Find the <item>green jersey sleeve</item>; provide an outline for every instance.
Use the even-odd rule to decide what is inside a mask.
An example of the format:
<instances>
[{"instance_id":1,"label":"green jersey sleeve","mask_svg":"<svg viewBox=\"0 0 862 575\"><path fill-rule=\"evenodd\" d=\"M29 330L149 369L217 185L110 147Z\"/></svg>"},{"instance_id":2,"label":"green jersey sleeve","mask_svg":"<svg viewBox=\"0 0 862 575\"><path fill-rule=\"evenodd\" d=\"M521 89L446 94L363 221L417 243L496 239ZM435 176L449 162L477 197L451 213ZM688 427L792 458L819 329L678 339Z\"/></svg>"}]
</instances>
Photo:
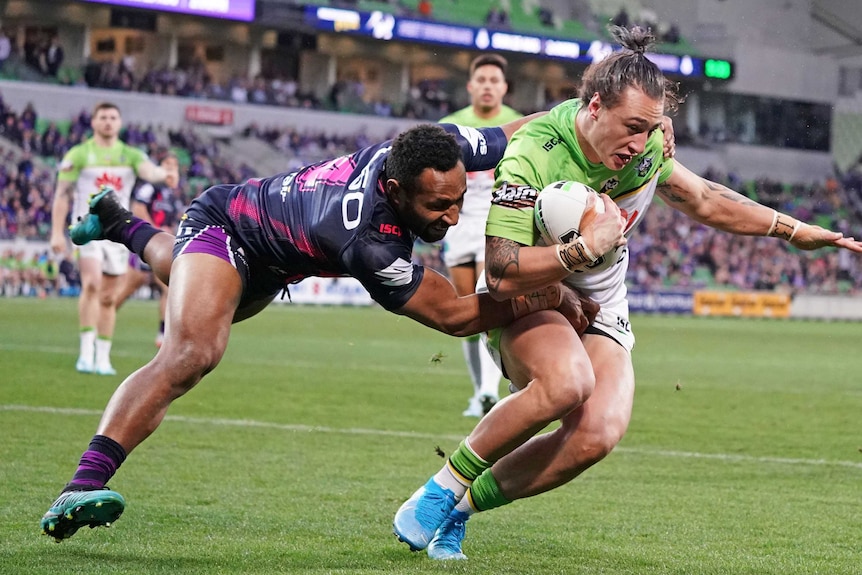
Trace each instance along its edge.
<instances>
[{"instance_id":1,"label":"green jersey sleeve","mask_svg":"<svg viewBox=\"0 0 862 575\"><path fill-rule=\"evenodd\" d=\"M81 170L85 164L87 155L82 145L79 144L69 149L62 159L58 167L58 181L69 182L75 182L78 178Z\"/></svg>"},{"instance_id":2,"label":"green jersey sleeve","mask_svg":"<svg viewBox=\"0 0 862 575\"><path fill-rule=\"evenodd\" d=\"M149 160L149 159L145 152L137 148L130 146L126 146L125 152L127 156L129 163L137 176L139 167L142 163Z\"/></svg>"}]
</instances>

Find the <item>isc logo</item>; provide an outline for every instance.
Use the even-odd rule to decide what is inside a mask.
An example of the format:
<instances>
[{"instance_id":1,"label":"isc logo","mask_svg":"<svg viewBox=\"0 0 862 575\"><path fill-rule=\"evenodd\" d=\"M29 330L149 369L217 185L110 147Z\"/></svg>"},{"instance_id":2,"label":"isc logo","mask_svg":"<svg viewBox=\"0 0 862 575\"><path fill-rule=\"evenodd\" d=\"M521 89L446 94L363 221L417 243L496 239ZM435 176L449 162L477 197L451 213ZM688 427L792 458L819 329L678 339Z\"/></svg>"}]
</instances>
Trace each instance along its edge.
<instances>
[{"instance_id":1,"label":"isc logo","mask_svg":"<svg viewBox=\"0 0 862 575\"><path fill-rule=\"evenodd\" d=\"M381 223L379 227L379 232L383 234L390 234L395 235L400 237L402 234L400 227L396 225L388 223Z\"/></svg>"}]
</instances>

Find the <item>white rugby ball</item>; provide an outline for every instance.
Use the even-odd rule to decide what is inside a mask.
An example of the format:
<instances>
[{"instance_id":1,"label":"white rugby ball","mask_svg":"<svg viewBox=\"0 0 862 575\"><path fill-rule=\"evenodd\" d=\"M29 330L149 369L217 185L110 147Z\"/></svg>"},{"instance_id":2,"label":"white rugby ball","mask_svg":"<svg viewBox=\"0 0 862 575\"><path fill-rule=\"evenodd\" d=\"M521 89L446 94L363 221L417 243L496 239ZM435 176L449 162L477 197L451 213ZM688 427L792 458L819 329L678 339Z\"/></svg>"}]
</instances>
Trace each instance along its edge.
<instances>
[{"instance_id":1,"label":"white rugby ball","mask_svg":"<svg viewBox=\"0 0 862 575\"><path fill-rule=\"evenodd\" d=\"M566 244L580 236L580 223L585 212L592 207L599 213L604 213L604 204L596 191L584 184L574 181L557 181L543 188L537 196L534 212L534 220L541 237L543 245ZM579 271L593 271L604 270L621 261L626 247L622 246L600 256L596 262Z\"/></svg>"}]
</instances>

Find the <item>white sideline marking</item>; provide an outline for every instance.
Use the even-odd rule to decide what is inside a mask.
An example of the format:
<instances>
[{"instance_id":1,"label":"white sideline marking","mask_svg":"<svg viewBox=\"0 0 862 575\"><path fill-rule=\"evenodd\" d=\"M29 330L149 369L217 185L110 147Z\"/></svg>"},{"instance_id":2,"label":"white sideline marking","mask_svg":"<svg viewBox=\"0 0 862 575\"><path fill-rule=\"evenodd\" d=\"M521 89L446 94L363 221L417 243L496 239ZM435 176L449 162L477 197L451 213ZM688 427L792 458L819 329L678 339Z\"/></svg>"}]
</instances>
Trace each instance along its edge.
<instances>
[{"instance_id":1,"label":"white sideline marking","mask_svg":"<svg viewBox=\"0 0 862 575\"><path fill-rule=\"evenodd\" d=\"M352 435L371 435L408 438L461 441L464 435L435 434L416 432L354 428L336 428L321 426L312 426L300 424L283 424L250 420L241 420L218 418L201 418L167 415L164 420L175 422L202 425L272 429L285 431L326 433ZM844 467L849 468L862 469L862 462L835 460L792 458L727 454L689 452L628 447L617 447L614 451L639 455L717 460L729 462ZM102 412L90 409L48 407L44 406L0 405L0 411L10 411L67 415L100 416Z\"/></svg>"}]
</instances>

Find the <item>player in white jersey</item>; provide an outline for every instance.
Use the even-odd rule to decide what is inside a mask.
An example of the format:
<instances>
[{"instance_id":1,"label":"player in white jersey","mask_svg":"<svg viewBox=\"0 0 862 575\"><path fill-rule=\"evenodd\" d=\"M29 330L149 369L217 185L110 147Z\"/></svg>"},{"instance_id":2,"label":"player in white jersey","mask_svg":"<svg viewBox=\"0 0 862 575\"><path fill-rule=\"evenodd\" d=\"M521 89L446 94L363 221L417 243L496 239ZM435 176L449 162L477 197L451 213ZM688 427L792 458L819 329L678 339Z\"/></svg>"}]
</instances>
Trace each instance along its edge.
<instances>
[{"instance_id":1,"label":"player in white jersey","mask_svg":"<svg viewBox=\"0 0 862 575\"><path fill-rule=\"evenodd\" d=\"M127 145L119 139L122 122L120 111L116 105L104 101L94 108L91 123L92 137L69 150L60 164L52 209L51 249L56 254L63 254L69 249L65 234L71 208L73 222L87 214L89 197L104 184L115 189L124 206L128 207L136 176L150 182L176 184L178 177L176 168L157 167L141 150ZM80 348L76 369L81 372L111 375L116 373L110 361L110 351L116 316L116 297L128 265L128 251L122 245L107 241L97 241L81 247L78 256L81 279L81 291L79 303Z\"/></svg>"},{"instance_id":2,"label":"player in white jersey","mask_svg":"<svg viewBox=\"0 0 862 575\"><path fill-rule=\"evenodd\" d=\"M494 170L467 173L467 192L464 197L459 222L450 229L443 241L443 258L448 270L450 278L459 295L468 295L475 291L477 279L483 275L485 241L484 230L489 208L494 181ZM521 114L502 102L509 89L506 79L507 62L503 57L495 54L482 54L471 61L469 70L470 76L466 87L471 99L470 105L443 118L439 121L476 128L498 126L521 118ZM477 335L462 339L462 346L473 386L474 392L463 415L481 417L499 400L499 387L501 373Z\"/></svg>"},{"instance_id":3,"label":"player in white jersey","mask_svg":"<svg viewBox=\"0 0 862 575\"><path fill-rule=\"evenodd\" d=\"M673 159L663 159L661 129L665 107L673 109L678 102L676 89L644 52L656 40L646 29L612 27L611 31L623 48L585 70L578 99L564 102L515 133L496 171L497 185L486 227L486 275L488 291L494 299L508 298L561 280L576 286L603 304L596 321L580 336L556 312L544 310L495 330L496 344L506 375L518 391L497 404L452 454L446 464L403 504L395 516L394 531L415 550L426 548L433 559L466 559L461 546L467 520L478 511L486 511L563 486L605 457L624 436L631 416L635 384L631 351L634 341L629 320L624 280L627 257L608 259L606 271L599 258L624 245L655 195L698 222L733 234L770 236L785 240L800 250L832 246L862 253L862 242L799 220L757 203L720 184L700 178ZM579 227L582 234L567 244L542 245L534 221L535 201L545 187L558 180L580 181L598 191L605 210L588 209ZM540 433L556 420L560 423L549 432Z\"/></svg>"}]
</instances>

